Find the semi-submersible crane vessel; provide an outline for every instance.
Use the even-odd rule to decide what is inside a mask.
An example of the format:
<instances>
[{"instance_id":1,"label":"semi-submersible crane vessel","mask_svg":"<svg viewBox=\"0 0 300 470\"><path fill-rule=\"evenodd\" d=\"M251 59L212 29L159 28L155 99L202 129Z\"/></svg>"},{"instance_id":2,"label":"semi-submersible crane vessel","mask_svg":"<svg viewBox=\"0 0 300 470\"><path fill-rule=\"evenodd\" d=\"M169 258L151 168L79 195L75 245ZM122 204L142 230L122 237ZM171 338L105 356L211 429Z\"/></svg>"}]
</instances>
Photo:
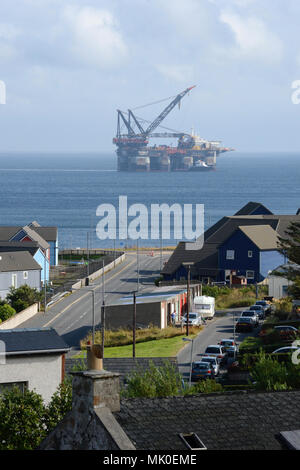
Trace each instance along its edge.
<instances>
[{"instance_id":1,"label":"semi-submersible crane vessel","mask_svg":"<svg viewBox=\"0 0 300 470\"><path fill-rule=\"evenodd\" d=\"M222 153L233 150L233 149L221 147L221 141L209 141L194 135L181 132L174 132L154 133L155 129L160 126L162 122L175 106L180 105L182 98L194 88L193 85L177 95L159 115L154 121L150 123L145 130L143 126L146 121L137 117L131 109L126 113L117 109L118 116L117 121L117 134L112 142L117 146L118 168L119 171L202 171L211 170L216 168L216 158ZM148 146L149 142L149 138L166 138L177 138L178 142L176 147L163 145ZM125 124L126 133L122 133L122 128Z\"/></svg>"}]
</instances>

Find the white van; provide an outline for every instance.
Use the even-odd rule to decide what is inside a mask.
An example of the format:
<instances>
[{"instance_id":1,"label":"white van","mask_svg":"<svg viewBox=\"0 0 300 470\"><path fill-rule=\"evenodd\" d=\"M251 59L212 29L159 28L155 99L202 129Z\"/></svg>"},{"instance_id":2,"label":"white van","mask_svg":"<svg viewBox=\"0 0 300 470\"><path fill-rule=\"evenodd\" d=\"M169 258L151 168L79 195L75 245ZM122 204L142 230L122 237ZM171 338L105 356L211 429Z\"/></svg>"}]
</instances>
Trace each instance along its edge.
<instances>
[{"instance_id":1,"label":"white van","mask_svg":"<svg viewBox=\"0 0 300 470\"><path fill-rule=\"evenodd\" d=\"M196 296L193 301L193 311L197 312L205 319L214 317L215 312L215 299L214 297L202 296Z\"/></svg>"}]
</instances>

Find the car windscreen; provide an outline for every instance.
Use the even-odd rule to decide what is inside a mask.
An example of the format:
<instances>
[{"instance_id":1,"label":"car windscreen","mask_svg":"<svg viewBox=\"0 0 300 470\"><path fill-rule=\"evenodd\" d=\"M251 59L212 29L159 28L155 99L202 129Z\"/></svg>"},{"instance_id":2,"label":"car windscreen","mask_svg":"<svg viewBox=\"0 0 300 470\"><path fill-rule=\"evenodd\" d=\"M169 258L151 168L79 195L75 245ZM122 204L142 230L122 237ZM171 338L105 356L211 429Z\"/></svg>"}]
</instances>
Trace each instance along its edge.
<instances>
[{"instance_id":1,"label":"car windscreen","mask_svg":"<svg viewBox=\"0 0 300 470\"><path fill-rule=\"evenodd\" d=\"M250 317L255 315L255 312L250 311L246 311L242 313L242 317Z\"/></svg>"},{"instance_id":2,"label":"car windscreen","mask_svg":"<svg viewBox=\"0 0 300 470\"><path fill-rule=\"evenodd\" d=\"M210 364L208 363L206 363L202 362L204 363L193 364L193 370L205 370L210 369Z\"/></svg>"},{"instance_id":3,"label":"car windscreen","mask_svg":"<svg viewBox=\"0 0 300 470\"><path fill-rule=\"evenodd\" d=\"M220 353L220 348L216 347L208 347L205 352L207 353L218 354Z\"/></svg>"},{"instance_id":4,"label":"car windscreen","mask_svg":"<svg viewBox=\"0 0 300 470\"><path fill-rule=\"evenodd\" d=\"M190 313L189 316L190 319L196 319L197 318L197 314L193 313Z\"/></svg>"}]
</instances>

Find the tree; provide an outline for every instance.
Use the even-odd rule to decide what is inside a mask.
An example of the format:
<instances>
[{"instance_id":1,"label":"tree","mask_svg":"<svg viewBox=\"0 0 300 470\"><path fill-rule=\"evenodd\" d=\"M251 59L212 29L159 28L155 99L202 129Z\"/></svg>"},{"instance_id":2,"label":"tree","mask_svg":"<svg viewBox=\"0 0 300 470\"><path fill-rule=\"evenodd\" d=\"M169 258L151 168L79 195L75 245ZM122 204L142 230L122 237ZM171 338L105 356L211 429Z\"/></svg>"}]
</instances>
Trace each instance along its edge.
<instances>
[{"instance_id":1,"label":"tree","mask_svg":"<svg viewBox=\"0 0 300 470\"><path fill-rule=\"evenodd\" d=\"M293 298L298 299L300 298L300 231L300 222L292 222L284 233L288 236L285 238L279 237L278 251L285 256L286 256L290 263L292 264L283 269L282 272L276 272L275 274L279 276L284 277L289 280L294 284L288 287L288 292Z\"/></svg>"},{"instance_id":2,"label":"tree","mask_svg":"<svg viewBox=\"0 0 300 470\"><path fill-rule=\"evenodd\" d=\"M6 391L0 400L0 450L34 450L46 436L47 432L46 428L44 424L45 407L41 396L35 392L27 390L23 393L19 388L16 387L11 390Z\"/></svg>"},{"instance_id":3,"label":"tree","mask_svg":"<svg viewBox=\"0 0 300 470\"><path fill-rule=\"evenodd\" d=\"M11 287L10 292L7 296L7 300L14 309L19 312L27 308L36 302L41 301L41 293L37 291L37 289L32 288L27 285L23 285L18 288Z\"/></svg>"},{"instance_id":4,"label":"tree","mask_svg":"<svg viewBox=\"0 0 300 470\"><path fill-rule=\"evenodd\" d=\"M5 321L12 317L12 316L16 314L16 312L14 308L7 304L2 304L4 305L0 305L0 319L1 321Z\"/></svg>"},{"instance_id":5,"label":"tree","mask_svg":"<svg viewBox=\"0 0 300 470\"><path fill-rule=\"evenodd\" d=\"M48 406L46 410L45 417L45 424L47 429L47 433L51 432L51 431L64 417L72 408L72 378L67 377L63 383L59 385L58 390L54 393Z\"/></svg>"}]
</instances>

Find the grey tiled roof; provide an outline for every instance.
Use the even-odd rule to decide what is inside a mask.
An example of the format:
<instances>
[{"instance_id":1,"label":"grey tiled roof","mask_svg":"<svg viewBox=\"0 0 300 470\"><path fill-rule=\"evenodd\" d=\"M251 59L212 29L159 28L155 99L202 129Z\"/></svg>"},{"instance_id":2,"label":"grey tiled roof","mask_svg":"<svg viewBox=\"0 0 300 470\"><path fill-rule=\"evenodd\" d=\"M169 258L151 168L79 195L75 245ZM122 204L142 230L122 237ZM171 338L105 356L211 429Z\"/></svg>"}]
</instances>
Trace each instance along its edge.
<instances>
[{"instance_id":1,"label":"grey tiled roof","mask_svg":"<svg viewBox=\"0 0 300 470\"><path fill-rule=\"evenodd\" d=\"M271 214L273 214L262 204L257 202L253 202L251 201L248 203L238 211L235 215L249 215L253 214L254 211L261 208L267 211Z\"/></svg>"},{"instance_id":2,"label":"grey tiled roof","mask_svg":"<svg viewBox=\"0 0 300 470\"><path fill-rule=\"evenodd\" d=\"M45 352L50 353L56 351L65 352L69 350L69 347L53 328L46 328L44 329L24 329L0 330L0 341L5 342L6 354L9 355L15 355L23 353L29 354Z\"/></svg>"},{"instance_id":3,"label":"grey tiled roof","mask_svg":"<svg viewBox=\"0 0 300 470\"><path fill-rule=\"evenodd\" d=\"M238 449L242 450L281 449L282 445L277 437L280 432L299 429L300 415L300 391L269 392L268 393L244 392L155 399L129 399L121 401L121 411L114 414L117 420L137 449L156 450L188 450L177 434L195 432L209 450Z\"/></svg>"},{"instance_id":4,"label":"grey tiled roof","mask_svg":"<svg viewBox=\"0 0 300 470\"><path fill-rule=\"evenodd\" d=\"M168 358L160 358L157 357L153 358L135 358L137 359L129 358L104 358L103 363L104 369L115 373L119 373L123 382L127 374L140 367L144 370L149 367L149 363L152 362L158 367L163 366L165 361L170 361L177 367L177 362L176 357ZM78 360L70 358L67 358L65 364L67 373L72 371L72 369L78 362ZM85 359L84 361L85 365L86 363Z\"/></svg>"},{"instance_id":5,"label":"grey tiled roof","mask_svg":"<svg viewBox=\"0 0 300 470\"><path fill-rule=\"evenodd\" d=\"M10 272L21 271L40 270L42 269L40 265L35 261L31 254L27 251L12 251L8 252L0 252L0 272Z\"/></svg>"}]
</instances>

